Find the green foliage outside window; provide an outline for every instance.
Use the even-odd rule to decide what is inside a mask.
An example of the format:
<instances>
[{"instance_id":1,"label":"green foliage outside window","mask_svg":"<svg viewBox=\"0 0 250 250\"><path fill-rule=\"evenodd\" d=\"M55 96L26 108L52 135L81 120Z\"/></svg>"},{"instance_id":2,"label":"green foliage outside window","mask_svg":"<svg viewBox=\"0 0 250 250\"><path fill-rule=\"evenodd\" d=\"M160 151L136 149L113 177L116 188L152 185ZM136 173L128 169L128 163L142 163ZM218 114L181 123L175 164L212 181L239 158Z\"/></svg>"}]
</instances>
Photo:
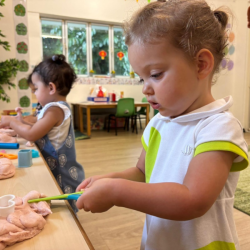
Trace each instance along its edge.
<instances>
[{"instance_id":1,"label":"green foliage outside window","mask_svg":"<svg viewBox=\"0 0 250 250\"><path fill-rule=\"evenodd\" d=\"M97 75L107 75L109 72L109 36L108 27L96 26L92 26L91 32L92 38L92 54L93 68ZM104 50L107 54L103 61L99 54L100 51Z\"/></svg>"},{"instance_id":2,"label":"green foliage outside window","mask_svg":"<svg viewBox=\"0 0 250 250\"><path fill-rule=\"evenodd\" d=\"M42 33L43 53L43 58L45 58L53 56L55 54L63 54L62 34L62 26L61 22L55 21L49 22L51 21L46 21L42 20Z\"/></svg>"},{"instance_id":3,"label":"green foliage outside window","mask_svg":"<svg viewBox=\"0 0 250 250\"><path fill-rule=\"evenodd\" d=\"M114 31L114 65L116 73L116 75L118 75L129 76L130 70L128 58L128 54L127 47L125 43L125 38L123 34L123 30L119 28L115 28ZM124 53L124 56L121 61L117 56L117 53L120 52L120 51Z\"/></svg>"},{"instance_id":4,"label":"green foliage outside window","mask_svg":"<svg viewBox=\"0 0 250 250\"><path fill-rule=\"evenodd\" d=\"M67 31L68 35L67 39L68 57L68 61L72 66L77 74L88 74L87 67L87 46L86 25L78 23L68 22L67 25ZM94 74L101 75L107 75L112 69L109 68L109 27L100 25L91 25L92 48L92 65L89 65L89 68L94 70ZM62 21L56 21L42 20L43 57L50 57L55 54L63 54L63 42ZM130 67L128 59L127 47L125 44L122 28L114 28L114 70L116 71L116 75L129 76L130 71ZM98 53L103 50L106 51L107 55L103 61ZM123 51L124 56L121 61L117 56L117 52Z\"/></svg>"},{"instance_id":5,"label":"green foliage outside window","mask_svg":"<svg viewBox=\"0 0 250 250\"><path fill-rule=\"evenodd\" d=\"M87 54L86 33L86 29L85 25L80 25L68 23L68 58L69 62L73 67L77 75L78 74L87 74Z\"/></svg>"}]
</instances>

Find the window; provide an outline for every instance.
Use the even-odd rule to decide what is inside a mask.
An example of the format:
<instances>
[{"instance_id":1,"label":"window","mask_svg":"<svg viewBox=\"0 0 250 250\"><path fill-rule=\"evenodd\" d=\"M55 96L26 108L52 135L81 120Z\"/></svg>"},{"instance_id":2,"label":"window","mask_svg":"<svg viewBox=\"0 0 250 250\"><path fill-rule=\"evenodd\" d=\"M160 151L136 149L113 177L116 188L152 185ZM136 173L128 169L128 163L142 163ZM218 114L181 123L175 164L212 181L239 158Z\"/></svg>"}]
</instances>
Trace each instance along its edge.
<instances>
[{"instance_id":1,"label":"window","mask_svg":"<svg viewBox=\"0 0 250 250\"><path fill-rule=\"evenodd\" d=\"M67 36L68 44L67 48L68 56L67 54L68 61L73 67L77 75L78 74L87 74L87 52L86 31L86 25L84 24L80 24L68 22L67 25Z\"/></svg>"},{"instance_id":2,"label":"window","mask_svg":"<svg viewBox=\"0 0 250 250\"><path fill-rule=\"evenodd\" d=\"M91 29L92 49L92 57L93 63L92 61L93 67L93 69L97 75L106 75L110 72L109 61L110 57L109 56L109 27L107 26L103 26L91 25Z\"/></svg>"},{"instance_id":3,"label":"window","mask_svg":"<svg viewBox=\"0 0 250 250\"><path fill-rule=\"evenodd\" d=\"M132 71L128 60L127 46L125 44L125 39L123 35L123 29L118 26L112 27L114 26L99 24L93 24L81 22L66 21L49 19L42 19L41 23L42 29L43 58L57 54L63 54L66 56L67 60L72 66L78 75L88 75L89 70L94 70L94 74L101 75L106 75L114 70L117 76L129 76L130 71Z\"/></svg>"},{"instance_id":4,"label":"window","mask_svg":"<svg viewBox=\"0 0 250 250\"><path fill-rule=\"evenodd\" d=\"M128 54L127 47L125 43L125 37L124 37L122 28L115 27L114 29L114 33L113 37L114 41L114 69L117 75L120 75L129 76L130 70L130 68L128 58Z\"/></svg>"},{"instance_id":5,"label":"window","mask_svg":"<svg viewBox=\"0 0 250 250\"><path fill-rule=\"evenodd\" d=\"M43 58L49 57L50 56L54 54L63 54L63 39L62 26L62 22L60 21L54 21L46 20L42 20L42 38L43 54Z\"/></svg>"}]
</instances>

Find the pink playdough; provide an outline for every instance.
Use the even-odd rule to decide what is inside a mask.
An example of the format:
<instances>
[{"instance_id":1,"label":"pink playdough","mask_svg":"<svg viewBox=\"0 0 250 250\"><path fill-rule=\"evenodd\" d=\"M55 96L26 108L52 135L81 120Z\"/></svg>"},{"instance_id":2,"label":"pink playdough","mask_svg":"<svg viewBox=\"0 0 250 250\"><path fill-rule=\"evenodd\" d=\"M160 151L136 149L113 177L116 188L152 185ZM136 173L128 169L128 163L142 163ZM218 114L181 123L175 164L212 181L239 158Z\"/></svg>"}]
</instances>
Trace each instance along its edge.
<instances>
[{"instance_id":1,"label":"pink playdough","mask_svg":"<svg viewBox=\"0 0 250 250\"><path fill-rule=\"evenodd\" d=\"M17 143L17 139L10 136L4 133L0 133L0 142L3 143Z\"/></svg>"},{"instance_id":2,"label":"pink playdough","mask_svg":"<svg viewBox=\"0 0 250 250\"><path fill-rule=\"evenodd\" d=\"M15 211L6 218L0 216L0 250L2 250L6 247L15 244L15 243L29 239L39 234L44 227L46 223L45 216L52 213L48 203L43 201L36 203L30 203L32 204L27 203L28 200L40 198L45 196L36 191L32 191L22 198L17 196L15 199Z\"/></svg>"},{"instance_id":3,"label":"pink playdough","mask_svg":"<svg viewBox=\"0 0 250 250\"><path fill-rule=\"evenodd\" d=\"M3 133L13 137L18 135L17 134L13 129L0 129L0 133Z\"/></svg>"},{"instance_id":4,"label":"pink playdough","mask_svg":"<svg viewBox=\"0 0 250 250\"><path fill-rule=\"evenodd\" d=\"M4 179L9 178L13 176L14 176L15 172L15 166L13 165L11 160L7 158L0 158L0 179Z\"/></svg>"}]
</instances>

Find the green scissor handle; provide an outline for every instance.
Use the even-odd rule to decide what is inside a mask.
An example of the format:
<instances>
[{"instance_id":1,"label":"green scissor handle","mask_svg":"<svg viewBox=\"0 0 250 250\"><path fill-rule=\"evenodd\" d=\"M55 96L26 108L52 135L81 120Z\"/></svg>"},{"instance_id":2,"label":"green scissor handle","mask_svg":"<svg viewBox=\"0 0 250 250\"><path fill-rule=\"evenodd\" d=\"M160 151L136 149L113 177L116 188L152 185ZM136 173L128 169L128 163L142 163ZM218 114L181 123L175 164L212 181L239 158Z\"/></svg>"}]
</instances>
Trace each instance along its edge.
<instances>
[{"instance_id":1,"label":"green scissor handle","mask_svg":"<svg viewBox=\"0 0 250 250\"><path fill-rule=\"evenodd\" d=\"M28 200L28 203L38 202L41 201L58 200L77 200L83 192L84 191L79 191L79 192L67 194L59 195L57 196L47 197L36 199Z\"/></svg>"}]
</instances>

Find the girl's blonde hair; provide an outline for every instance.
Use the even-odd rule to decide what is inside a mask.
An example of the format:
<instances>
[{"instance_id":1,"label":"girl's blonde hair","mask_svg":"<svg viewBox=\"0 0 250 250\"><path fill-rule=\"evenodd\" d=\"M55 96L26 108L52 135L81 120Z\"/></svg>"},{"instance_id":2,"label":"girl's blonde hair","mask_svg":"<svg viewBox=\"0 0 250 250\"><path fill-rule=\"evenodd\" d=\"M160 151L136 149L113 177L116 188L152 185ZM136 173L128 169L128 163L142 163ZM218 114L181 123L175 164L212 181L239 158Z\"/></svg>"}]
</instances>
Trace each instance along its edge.
<instances>
[{"instance_id":1,"label":"girl's blonde hair","mask_svg":"<svg viewBox=\"0 0 250 250\"><path fill-rule=\"evenodd\" d=\"M126 44L131 46L134 42L147 43L153 43L159 41L159 39L168 39L175 47L180 49L191 58L194 59L198 51L203 48L210 50L214 57L215 64L214 67L214 72L219 71L219 66L224 56L224 50L227 45L227 36L225 32L229 18L229 14L221 8L212 11L208 4L203 0L170 0L168 1L162 1L152 2L136 12L129 21L124 23L125 39Z\"/></svg>"}]
</instances>

